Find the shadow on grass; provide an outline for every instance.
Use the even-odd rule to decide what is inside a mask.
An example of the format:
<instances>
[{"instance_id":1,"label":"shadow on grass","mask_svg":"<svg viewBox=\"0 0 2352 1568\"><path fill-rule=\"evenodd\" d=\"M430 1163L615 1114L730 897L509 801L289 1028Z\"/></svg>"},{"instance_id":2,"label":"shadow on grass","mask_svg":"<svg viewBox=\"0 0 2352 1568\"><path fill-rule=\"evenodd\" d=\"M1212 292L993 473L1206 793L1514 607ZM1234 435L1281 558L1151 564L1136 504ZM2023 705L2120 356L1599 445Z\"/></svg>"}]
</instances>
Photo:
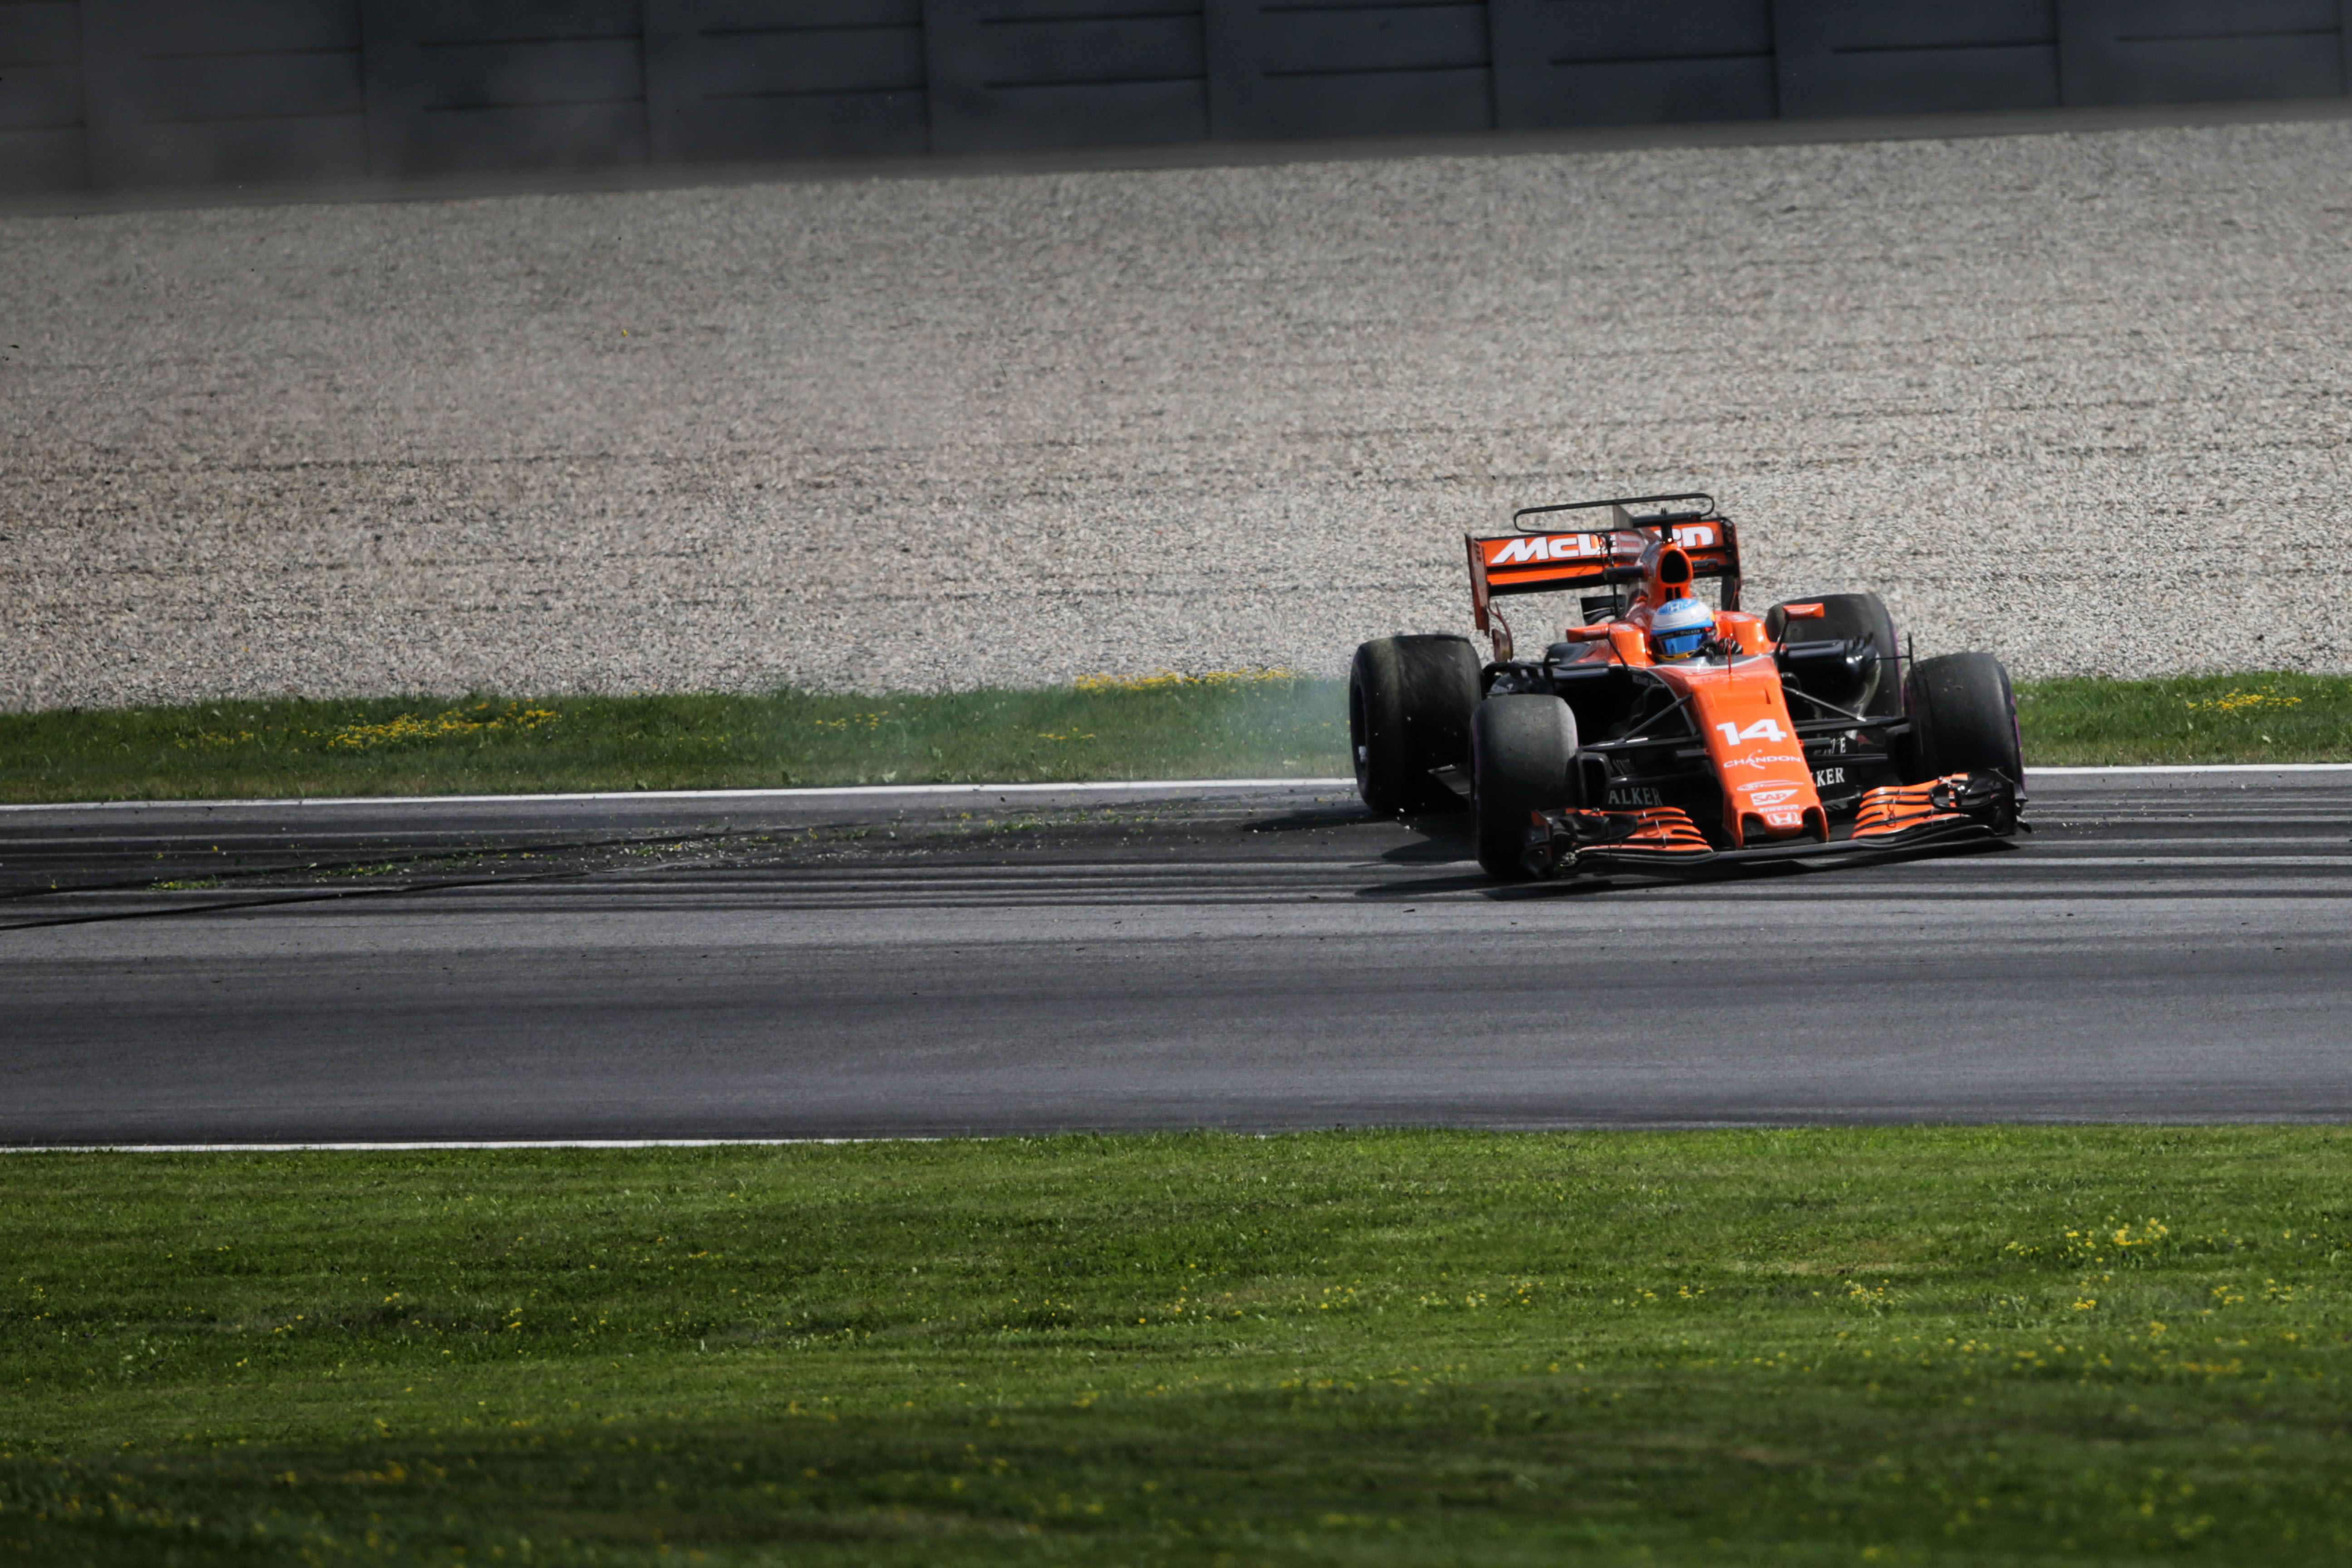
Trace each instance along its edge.
<instances>
[{"instance_id":1,"label":"shadow on grass","mask_svg":"<svg viewBox=\"0 0 2352 1568\"><path fill-rule=\"evenodd\" d=\"M13 1156L0 1170L0 1236L18 1292L0 1306L10 1419L0 1439L0 1555L45 1563L398 1562L756 1563L1537 1563L1622 1558L1694 1563L2338 1563L2352 1544L2340 1388L2352 1365L2338 1261L2352 1238L2340 1194L2346 1133L2332 1128L2042 1127L1531 1134L1481 1132L1104 1136L768 1148Z\"/></svg>"}]
</instances>

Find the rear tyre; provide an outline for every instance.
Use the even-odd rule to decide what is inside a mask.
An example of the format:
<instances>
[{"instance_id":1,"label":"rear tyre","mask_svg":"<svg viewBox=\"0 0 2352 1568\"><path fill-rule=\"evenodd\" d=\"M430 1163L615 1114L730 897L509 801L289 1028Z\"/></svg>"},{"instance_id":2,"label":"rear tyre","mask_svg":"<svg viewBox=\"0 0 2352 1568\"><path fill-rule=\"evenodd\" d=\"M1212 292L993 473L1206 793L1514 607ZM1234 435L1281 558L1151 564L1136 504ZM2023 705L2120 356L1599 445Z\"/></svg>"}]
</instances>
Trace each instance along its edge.
<instances>
[{"instance_id":1,"label":"rear tyre","mask_svg":"<svg viewBox=\"0 0 2352 1568\"><path fill-rule=\"evenodd\" d=\"M1574 763L1579 743L1574 715L1563 700L1545 694L1495 696L1480 705L1472 722L1473 794L1477 859L1484 871L1501 880L1524 880L1529 874L1522 862L1531 813L1575 807L1580 804Z\"/></svg>"},{"instance_id":2,"label":"rear tyre","mask_svg":"<svg viewBox=\"0 0 2352 1568\"><path fill-rule=\"evenodd\" d=\"M1385 816L1459 805L1454 794L1430 776L1431 769L1468 763L1470 721L1479 703L1481 665L1467 638L1447 635L1419 635L1380 639L1359 646L1349 681L1349 731L1359 793L1369 808Z\"/></svg>"},{"instance_id":3,"label":"rear tyre","mask_svg":"<svg viewBox=\"0 0 2352 1568\"><path fill-rule=\"evenodd\" d=\"M1915 665L1907 683L1908 710L1913 725L1907 778L1919 783L1948 774L1979 771L1997 773L2021 787L2024 780L2013 690L2004 665L1989 652L1962 652L1923 660Z\"/></svg>"},{"instance_id":4,"label":"rear tyre","mask_svg":"<svg viewBox=\"0 0 2352 1568\"><path fill-rule=\"evenodd\" d=\"M1898 635L1892 615L1877 594L1832 594L1776 605L1766 616L1766 631L1775 641L1834 640L1868 642L1877 657L1851 685L1815 693L1824 700L1868 718L1895 717L1903 710ZM1824 606L1822 617L1790 623L1784 614L1787 603L1817 603Z\"/></svg>"}]
</instances>

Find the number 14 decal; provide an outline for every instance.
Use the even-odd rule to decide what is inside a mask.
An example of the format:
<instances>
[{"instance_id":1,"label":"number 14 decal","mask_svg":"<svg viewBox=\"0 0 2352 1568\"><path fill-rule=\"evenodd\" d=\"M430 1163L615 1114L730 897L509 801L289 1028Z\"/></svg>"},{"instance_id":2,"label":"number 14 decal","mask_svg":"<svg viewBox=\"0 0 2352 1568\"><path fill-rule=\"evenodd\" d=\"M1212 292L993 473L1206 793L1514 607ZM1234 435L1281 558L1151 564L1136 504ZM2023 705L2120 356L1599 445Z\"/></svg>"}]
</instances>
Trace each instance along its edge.
<instances>
[{"instance_id":1,"label":"number 14 decal","mask_svg":"<svg viewBox=\"0 0 2352 1568\"><path fill-rule=\"evenodd\" d=\"M1767 717L1743 729L1732 721L1718 722L1714 727L1724 734L1727 745L1748 741L1783 742L1789 737L1776 719Z\"/></svg>"}]
</instances>

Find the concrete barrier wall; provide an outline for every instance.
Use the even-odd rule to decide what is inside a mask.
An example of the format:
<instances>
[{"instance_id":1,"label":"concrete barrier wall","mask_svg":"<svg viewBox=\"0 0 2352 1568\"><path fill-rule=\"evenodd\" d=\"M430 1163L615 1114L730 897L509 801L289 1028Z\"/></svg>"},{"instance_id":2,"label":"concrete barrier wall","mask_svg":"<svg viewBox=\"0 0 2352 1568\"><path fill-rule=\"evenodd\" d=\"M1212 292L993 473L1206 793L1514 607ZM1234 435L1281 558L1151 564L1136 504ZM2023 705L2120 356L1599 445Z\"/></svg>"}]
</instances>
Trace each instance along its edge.
<instances>
[{"instance_id":1,"label":"concrete barrier wall","mask_svg":"<svg viewBox=\"0 0 2352 1568\"><path fill-rule=\"evenodd\" d=\"M0 0L0 190L33 191L402 177L454 171L764 160L1102 145L2344 95L2352 80L2352 0Z\"/></svg>"}]
</instances>

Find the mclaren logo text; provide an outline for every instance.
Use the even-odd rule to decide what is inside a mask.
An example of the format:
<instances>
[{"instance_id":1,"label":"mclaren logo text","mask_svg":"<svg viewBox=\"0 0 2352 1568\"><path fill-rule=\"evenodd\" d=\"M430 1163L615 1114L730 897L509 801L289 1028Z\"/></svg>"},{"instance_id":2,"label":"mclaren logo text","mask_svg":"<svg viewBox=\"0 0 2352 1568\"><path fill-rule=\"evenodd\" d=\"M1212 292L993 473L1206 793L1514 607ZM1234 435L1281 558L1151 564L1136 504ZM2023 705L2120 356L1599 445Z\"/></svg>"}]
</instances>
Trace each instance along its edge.
<instances>
[{"instance_id":1,"label":"mclaren logo text","mask_svg":"<svg viewBox=\"0 0 2352 1568\"><path fill-rule=\"evenodd\" d=\"M1502 542L1498 549L1490 544L1487 562L1490 568L1598 558L1606 555L1606 545L1601 537L1592 535L1528 536Z\"/></svg>"}]
</instances>

